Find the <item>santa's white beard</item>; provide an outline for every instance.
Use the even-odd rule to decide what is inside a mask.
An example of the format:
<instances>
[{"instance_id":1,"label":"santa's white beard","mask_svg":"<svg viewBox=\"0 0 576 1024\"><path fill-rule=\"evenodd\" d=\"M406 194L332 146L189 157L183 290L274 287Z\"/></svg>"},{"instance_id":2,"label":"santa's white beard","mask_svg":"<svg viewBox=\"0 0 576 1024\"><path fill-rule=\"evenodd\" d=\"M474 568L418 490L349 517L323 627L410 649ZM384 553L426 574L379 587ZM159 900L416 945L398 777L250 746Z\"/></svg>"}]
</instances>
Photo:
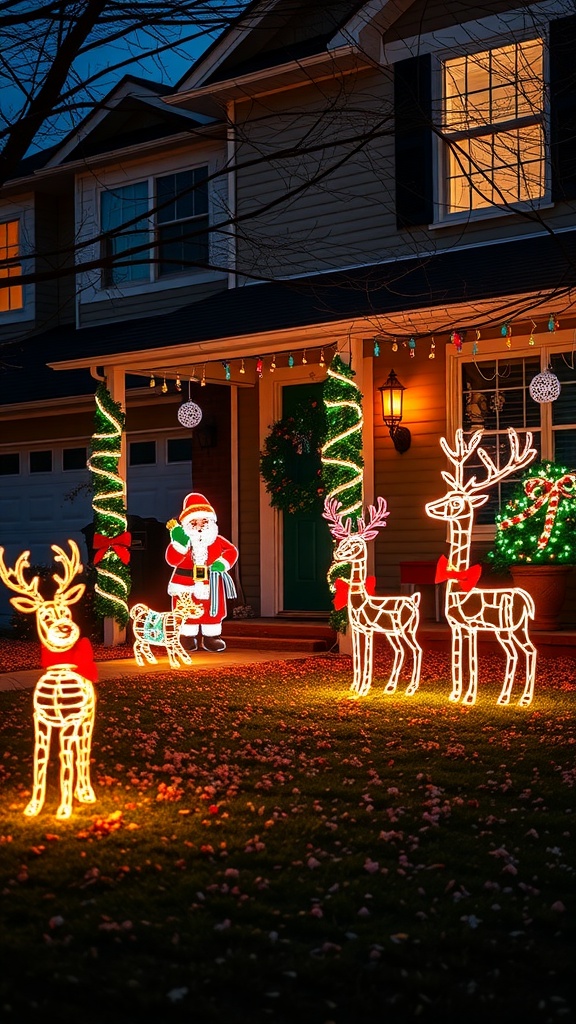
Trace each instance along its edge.
<instances>
[{"instance_id":1,"label":"santa's white beard","mask_svg":"<svg viewBox=\"0 0 576 1024\"><path fill-rule=\"evenodd\" d=\"M194 563L197 565L206 565L208 558L207 554L208 548L215 540L218 535L218 526L216 522L210 522L201 529L196 528L192 523L188 524L184 527L185 531L190 539Z\"/></svg>"}]
</instances>

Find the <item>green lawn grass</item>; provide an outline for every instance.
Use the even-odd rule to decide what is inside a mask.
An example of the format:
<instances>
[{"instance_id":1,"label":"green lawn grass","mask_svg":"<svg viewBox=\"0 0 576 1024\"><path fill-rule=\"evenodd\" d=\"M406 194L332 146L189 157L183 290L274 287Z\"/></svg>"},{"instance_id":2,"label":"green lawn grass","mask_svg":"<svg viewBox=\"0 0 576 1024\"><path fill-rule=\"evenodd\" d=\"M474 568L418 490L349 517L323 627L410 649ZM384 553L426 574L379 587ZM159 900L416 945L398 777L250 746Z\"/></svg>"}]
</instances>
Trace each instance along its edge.
<instances>
[{"instance_id":1,"label":"green lawn grass","mask_svg":"<svg viewBox=\"0 0 576 1024\"><path fill-rule=\"evenodd\" d=\"M498 707L502 665L495 656L483 657L478 704L470 709L448 703L447 657L427 655L425 676L415 697L383 694L387 657L378 656L372 692L360 701L349 699L350 660L329 656L222 671L194 670L99 683L92 773L98 804L78 806L70 822L56 821L58 761L53 749L46 806L35 820L22 817L31 786L33 741L31 691L0 693L2 813L0 825L1 957L0 1019L4 1022L57 1021L61 1024L123 1024L129 1022L212 1024L385 1024L411 1020L492 1024L496 1021L574 1022L576 741L576 665L572 660L541 662L533 706Z\"/></svg>"}]
</instances>

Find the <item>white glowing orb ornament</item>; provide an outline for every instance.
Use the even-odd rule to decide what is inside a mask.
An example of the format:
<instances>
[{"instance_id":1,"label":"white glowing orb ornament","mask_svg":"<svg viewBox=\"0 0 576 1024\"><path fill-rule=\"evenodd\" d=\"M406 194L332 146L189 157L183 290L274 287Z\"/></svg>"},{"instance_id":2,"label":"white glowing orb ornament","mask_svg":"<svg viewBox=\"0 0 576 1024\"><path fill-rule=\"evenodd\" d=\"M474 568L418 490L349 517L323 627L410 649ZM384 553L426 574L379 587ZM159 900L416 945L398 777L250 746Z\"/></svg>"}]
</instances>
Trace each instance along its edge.
<instances>
[{"instance_id":1,"label":"white glowing orb ornament","mask_svg":"<svg viewBox=\"0 0 576 1024\"><path fill-rule=\"evenodd\" d=\"M557 376L548 370L535 376L532 380L529 386L529 391L530 395L534 401L540 404L544 404L553 402L559 397L561 390L561 385Z\"/></svg>"},{"instance_id":2,"label":"white glowing orb ornament","mask_svg":"<svg viewBox=\"0 0 576 1024\"><path fill-rule=\"evenodd\" d=\"M416 639L419 617L420 592L407 596L393 596L375 597L374 592L375 578L366 576L367 560L367 541L376 537L378 529L386 525L387 503L379 496L376 507L370 505L368 523L361 517L357 523L357 532L352 533L351 518L343 520L340 503L334 498L325 499L323 517L329 522L332 535L338 543L333 555L334 564L351 564L349 582L337 577L335 581L335 610L347 606L348 619L352 634L353 664L354 675L351 690L355 696L365 696L372 686L374 632L380 632L386 636L394 652L394 662L385 693L395 692L407 651L413 654L412 676L405 694L412 695L418 689L423 651Z\"/></svg>"},{"instance_id":3,"label":"white glowing orb ornament","mask_svg":"<svg viewBox=\"0 0 576 1024\"><path fill-rule=\"evenodd\" d=\"M201 422L202 416L202 410L197 404L191 401L187 401L179 406L177 414L178 420L182 426L189 428L195 428Z\"/></svg>"},{"instance_id":4,"label":"white glowing orb ornament","mask_svg":"<svg viewBox=\"0 0 576 1024\"><path fill-rule=\"evenodd\" d=\"M47 769L53 728L60 731L60 804L56 813L57 819L67 819L71 816L73 795L82 803L94 803L96 798L90 782L90 753L96 701L93 683L97 677L90 641L85 637L80 639L80 630L73 620L69 607L81 598L85 589L84 583L71 586L71 581L82 569L77 544L70 539L71 557L62 548L52 545L56 561L63 565L63 575L53 574L56 590L51 601L44 600L39 593L39 576L26 580L24 573L30 567L28 551L23 552L16 561L14 568L7 568L4 562L4 549L0 547L0 577L7 587L21 596L9 599L16 609L25 613L35 613L37 630L42 646L42 666L47 669L36 684L33 697L35 736L34 766L32 796L24 811L25 816L33 817L39 813L45 801Z\"/></svg>"},{"instance_id":5,"label":"white glowing orb ornament","mask_svg":"<svg viewBox=\"0 0 576 1024\"><path fill-rule=\"evenodd\" d=\"M449 523L449 556L439 558L435 583L446 582L445 614L452 633L452 689L449 700L458 701L463 695L464 664L468 664L468 688L462 700L463 704L472 705L476 702L478 674L477 640L479 631L491 632L507 656L503 687L498 699L499 704L509 704L519 653L525 657L525 686L519 704L525 708L532 702L535 679L537 651L529 637L529 620L534 619L535 609L532 597L520 588L487 589L477 587L481 571L480 565L470 566L470 551L475 509L487 503L489 487L524 468L537 454L532 445L532 434L527 431L524 448L521 452L518 435L512 428L508 428L510 455L508 462L497 467L487 451L479 446L483 431L478 429L466 443L462 429L456 430L455 445L452 449L445 438L440 439L441 447L453 468L453 473L445 471L441 474L448 486L445 496L425 505L429 517ZM465 481L465 465L473 456L486 468L486 479L479 482L474 474Z\"/></svg>"}]
</instances>

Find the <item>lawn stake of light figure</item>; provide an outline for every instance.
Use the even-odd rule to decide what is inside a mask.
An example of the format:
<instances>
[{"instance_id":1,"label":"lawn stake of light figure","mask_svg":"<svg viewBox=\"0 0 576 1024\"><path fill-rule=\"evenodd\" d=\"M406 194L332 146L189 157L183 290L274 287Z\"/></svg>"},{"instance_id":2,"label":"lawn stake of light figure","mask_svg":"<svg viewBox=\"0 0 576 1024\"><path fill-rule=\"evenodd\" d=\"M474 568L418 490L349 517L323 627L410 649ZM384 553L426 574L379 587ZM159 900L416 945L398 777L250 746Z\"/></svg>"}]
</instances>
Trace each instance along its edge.
<instances>
[{"instance_id":1,"label":"lawn stake of light figure","mask_svg":"<svg viewBox=\"0 0 576 1024\"><path fill-rule=\"evenodd\" d=\"M532 701L535 678L537 652L529 636L529 620L534 618L535 610L532 597L520 588L480 589L476 587L481 573L480 565L470 567L470 548L475 509L485 504L490 495L486 492L489 487L529 464L537 454L532 445L532 434L527 432L524 448L521 453L518 435L513 428L508 428L510 456L506 464L498 468L485 450L479 446L483 431L477 430L466 443L462 429L456 430L455 445L452 450L444 437L440 441L441 447L454 469L453 473L441 472L449 488L443 497L426 505L427 514L433 518L446 521L449 525L449 557L442 556L437 565L436 582L446 582L445 613L452 632L452 684L451 701L457 701L462 697L463 681L464 641L467 641L469 681L462 703L475 704L478 674L477 637L479 631L491 631L506 653L507 660L504 683L498 700L498 704L509 704L510 697L520 650L526 658L525 688L519 703L527 707ZM474 476L464 481L464 466L475 452L487 471L486 479L479 483Z\"/></svg>"},{"instance_id":2,"label":"lawn stake of light figure","mask_svg":"<svg viewBox=\"0 0 576 1024\"><path fill-rule=\"evenodd\" d=\"M47 669L36 684L33 697L35 736L34 768L32 796L23 814L31 817L39 814L45 799L47 770L52 730L60 731L60 804L56 813L58 820L71 817L73 794L82 803L94 803L96 798L90 782L90 753L96 700L93 683L98 679L89 638L80 638L80 629L73 621L69 606L81 599L85 589L85 584L70 585L81 569L78 546L70 539L71 557L58 545L52 545L56 560L63 566L63 575L53 574L56 590L52 600L44 600L39 592L39 576L27 582L24 573L30 567L28 550L18 557L14 569L5 567L4 549L0 547L0 577L6 586L21 596L9 599L13 606L23 613L36 613L36 625L42 648L42 667Z\"/></svg>"},{"instance_id":3,"label":"lawn stake of light figure","mask_svg":"<svg viewBox=\"0 0 576 1024\"><path fill-rule=\"evenodd\" d=\"M183 624L189 619L202 616L204 611L203 606L194 602L190 594L183 593L176 598L174 612L156 612L143 603L135 604L130 610L135 640L133 646L134 656L139 666L145 665L145 660L152 664L158 662L151 650L151 646L165 646L171 668L180 668L180 660L186 664L192 664L192 660L180 642L180 636Z\"/></svg>"},{"instance_id":4,"label":"lawn stake of light figure","mask_svg":"<svg viewBox=\"0 0 576 1024\"><path fill-rule=\"evenodd\" d=\"M325 499L323 516L330 524L331 534L338 543L333 556L335 563L351 563L350 582L337 578L335 582L336 594L334 600L335 609L347 605L349 623L352 634L353 664L354 675L351 690L357 696L364 696L369 692L372 683L374 632L380 632L386 636L394 651L393 668L384 692L395 692L408 648L413 654L413 669L410 683L406 691L407 696L414 694L418 688L421 668L422 650L416 639L419 617L420 592L407 596L374 597L374 578L366 576L367 560L367 541L377 536L377 530L385 525L388 514L386 501L379 496L376 507L370 505L368 523L362 518L358 519L357 532L352 533L351 519L343 520L338 499Z\"/></svg>"}]
</instances>

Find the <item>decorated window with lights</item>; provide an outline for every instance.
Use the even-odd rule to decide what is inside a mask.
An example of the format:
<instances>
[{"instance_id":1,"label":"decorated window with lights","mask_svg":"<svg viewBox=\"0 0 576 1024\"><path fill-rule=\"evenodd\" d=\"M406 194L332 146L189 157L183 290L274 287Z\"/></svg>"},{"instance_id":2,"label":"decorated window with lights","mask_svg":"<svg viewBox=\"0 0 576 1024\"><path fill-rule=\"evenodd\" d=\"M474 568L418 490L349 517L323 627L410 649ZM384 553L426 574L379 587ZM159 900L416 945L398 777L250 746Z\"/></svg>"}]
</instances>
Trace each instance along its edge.
<instances>
[{"instance_id":1,"label":"decorated window with lights","mask_svg":"<svg viewBox=\"0 0 576 1024\"><path fill-rule=\"evenodd\" d=\"M449 352L451 371L458 395L458 407L452 409L453 428L461 427L467 437L480 427L484 431L482 444L497 465L506 452L506 432L510 426L522 437L527 431L531 432L538 459L549 461L572 468L576 468L576 351L560 343L546 322L531 334L527 343L511 334L494 340L465 343L460 352ZM493 535L494 516L509 501L519 482L519 477L511 476L492 488L489 501L477 511L475 532L479 537ZM481 467L472 457L466 465L466 479L478 473Z\"/></svg>"},{"instance_id":2,"label":"decorated window with lights","mask_svg":"<svg viewBox=\"0 0 576 1024\"><path fill-rule=\"evenodd\" d=\"M443 61L441 71L441 127L443 142L444 214L449 215L538 201L546 195L544 42L540 37L464 54Z\"/></svg>"}]
</instances>

